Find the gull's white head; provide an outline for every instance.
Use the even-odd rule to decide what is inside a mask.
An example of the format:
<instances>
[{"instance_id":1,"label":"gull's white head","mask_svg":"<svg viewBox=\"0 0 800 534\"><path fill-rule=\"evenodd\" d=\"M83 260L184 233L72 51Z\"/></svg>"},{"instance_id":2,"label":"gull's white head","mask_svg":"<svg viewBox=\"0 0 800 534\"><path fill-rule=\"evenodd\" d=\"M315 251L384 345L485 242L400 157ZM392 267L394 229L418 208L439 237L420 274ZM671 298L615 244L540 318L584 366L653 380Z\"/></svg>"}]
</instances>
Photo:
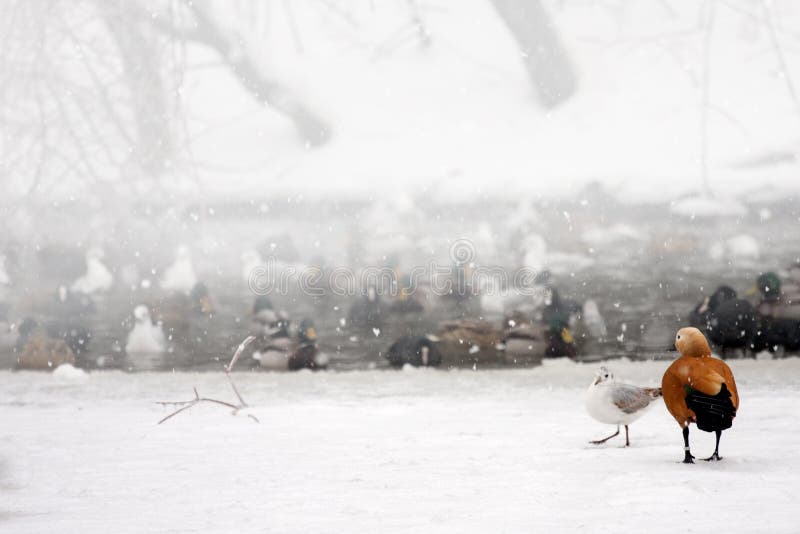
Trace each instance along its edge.
<instances>
[{"instance_id":1,"label":"gull's white head","mask_svg":"<svg viewBox=\"0 0 800 534\"><path fill-rule=\"evenodd\" d=\"M86 253L86 257L87 261L96 260L98 261L104 259L104 254L103 250L98 247L93 247L88 249Z\"/></svg>"},{"instance_id":2,"label":"gull's white head","mask_svg":"<svg viewBox=\"0 0 800 534\"><path fill-rule=\"evenodd\" d=\"M599 368L595 375L595 379L592 385L598 385L604 383L609 383L614 381L614 376L609 369L603 366Z\"/></svg>"},{"instance_id":3,"label":"gull's white head","mask_svg":"<svg viewBox=\"0 0 800 534\"><path fill-rule=\"evenodd\" d=\"M137 323L144 323L151 322L149 309L144 305L139 305L135 307L135 308L133 313Z\"/></svg>"},{"instance_id":4,"label":"gull's white head","mask_svg":"<svg viewBox=\"0 0 800 534\"><path fill-rule=\"evenodd\" d=\"M176 260L186 260L190 259L190 252L189 248L185 245L179 245L176 250Z\"/></svg>"}]
</instances>

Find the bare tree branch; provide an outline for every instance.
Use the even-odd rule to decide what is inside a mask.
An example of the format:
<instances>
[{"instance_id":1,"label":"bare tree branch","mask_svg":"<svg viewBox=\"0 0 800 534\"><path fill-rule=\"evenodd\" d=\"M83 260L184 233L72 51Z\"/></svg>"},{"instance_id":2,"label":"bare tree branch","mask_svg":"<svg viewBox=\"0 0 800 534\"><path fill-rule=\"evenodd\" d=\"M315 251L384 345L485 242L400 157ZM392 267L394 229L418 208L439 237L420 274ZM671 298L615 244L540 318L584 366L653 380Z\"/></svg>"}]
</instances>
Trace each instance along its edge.
<instances>
[{"instance_id":1,"label":"bare tree branch","mask_svg":"<svg viewBox=\"0 0 800 534\"><path fill-rule=\"evenodd\" d=\"M703 187L706 194L710 194L709 167L708 161L709 155L708 123L710 91L711 50L712 40L712 32L715 15L715 0L708 1L708 10L703 36L702 65L701 106L701 122L700 126L701 134L701 151L700 158Z\"/></svg>"},{"instance_id":2,"label":"bare tree branch","mask_svg":"<svg viewBox=\"0 0 800 534\"><path fill-rule=\"evenodd\" d=\"M243 352L256 338L253 336L248 336L238 347L230 361L224 368L226 376L232 389L238 400L238 404L235 404L220 400L206 397L200 397L197 388L193 388L194 394L194 398L187 401L159 401L156 403L165 406L182 406L157 422L158 425L202 402L207 402L224 406L233 409L232 415L236 415L240 411L248 406L238 390L230 374L239 358ZM246 414L256 422L260 422L253 414Z\"/></svg>"},{"instance_id":3,"label":"bare tree branch","mask_svg":"<svg viewBox=\"0 0 800 534\"><path fill-rule=\"evenodd\" d=\"M800 101L788 66L774 28L770 11L766 1L762 0L761 4L764 12L764 23L767 28L773 50L778 60L781 71L781 75L784 79L786 83L787 89L791 98L798 116L800 116Z\"/></svg>"},{"instance_id":4,"label":"bare tree branch","mask_svg":"<svg viewBox=\"0 0 800 534\"><path fill-rule=\"evenodd\" d=\"M211 14L207 6L202 1L187 1L187 5L194 15L197 23L197 30L201 37L198 42L205 44L216 50L239 80L257 100L269 105L290 118L300 134L304 142L311 146L321 146L331 138L332 132L330 126L296 95L281 83L268 77L257 63L253 54L246 50L245 43L241 37L224 30L220 24Z\"/></svg>"}]
</instances>

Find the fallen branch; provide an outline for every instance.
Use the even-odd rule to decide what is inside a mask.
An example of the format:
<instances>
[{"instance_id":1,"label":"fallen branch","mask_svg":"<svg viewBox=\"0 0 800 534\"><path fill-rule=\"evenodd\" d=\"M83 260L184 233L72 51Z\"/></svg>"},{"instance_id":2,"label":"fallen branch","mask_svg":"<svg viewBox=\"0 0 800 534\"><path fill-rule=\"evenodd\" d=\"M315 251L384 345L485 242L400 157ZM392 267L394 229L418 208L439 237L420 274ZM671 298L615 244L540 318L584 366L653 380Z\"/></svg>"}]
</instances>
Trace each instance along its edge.
<instances>
[{"instance_id":1,"label":"fallen branch","mask_svg":"<svg viewBox=\"0 0 800 534\"><path fill-rule=\"evenodd\" d=\"M180 406L178 409L159 420L157 424L160 424L202 402L207 402L224 406L232 409L232 415L236 415L241 410L248 407L238 390L230 374L243 351L246 347L256 339L255 336L249 336L239 345L228 365L224 368L226 376L239 403L235 404L221 400L200 396L196 387L193 388L194 394L194 398L186 401L159 401L156 403L165 406ZM251 414L246 414L256 422L259 422L258 418Z\"/></svg>"}]
</instances>

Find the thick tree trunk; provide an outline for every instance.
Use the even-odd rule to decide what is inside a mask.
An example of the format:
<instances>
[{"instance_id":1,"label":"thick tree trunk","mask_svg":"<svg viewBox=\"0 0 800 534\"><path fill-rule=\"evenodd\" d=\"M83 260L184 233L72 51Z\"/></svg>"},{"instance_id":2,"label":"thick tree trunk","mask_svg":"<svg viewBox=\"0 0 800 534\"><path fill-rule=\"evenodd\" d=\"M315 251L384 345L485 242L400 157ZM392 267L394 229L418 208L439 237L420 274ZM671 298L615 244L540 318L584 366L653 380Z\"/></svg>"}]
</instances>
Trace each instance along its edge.
<instances>
[{"instance_id":1,"label":"thick tree trunk","mask_svg":"<svg viewBox=\"0 0 800 534\"><path fill-rule=\"evenodd\" d=\"M292 120L304 142L311 146L319 146L325 144L331 137L331 127L304 103L290 90L278 81L271 79L265 74L254 56L241 46L242 40L222 27L216 18L212 16L207 7L197 0L188 4L195 16L197 27L194 37L217 51L239 80L251 93L255 98L287 116Z\"/></svg>"},{"instance_id":2,"label":"thick tree trunk","mask_svg":"<svg viewBox=\"0 0 800 534\"><path fill-rule=\"evenodd\" d=\"M567 53L548 14L539 0L491 0L494 7L512 34L522 53L522 60L543 106L547 108L553 108L569 99L576 90L576 75Z\"/></svg>"},{"instance_id":3,"label":"thick tree trunk","mask_svg":"<svg viewBox=\"0 0 800 534\"><path fill-rule=\"evenodd\" d=\"M141 25L126 6L124 1L112 2L101 0L98 4L99 10L120 53L130 100L132 117L136 127L136 134L131 149L135 164L147 175L158 176L164 171L172 154L174 145L167 100L168 96L163 77L158 41L148 32L149 28Z\"/></svg>"}]
</instances>

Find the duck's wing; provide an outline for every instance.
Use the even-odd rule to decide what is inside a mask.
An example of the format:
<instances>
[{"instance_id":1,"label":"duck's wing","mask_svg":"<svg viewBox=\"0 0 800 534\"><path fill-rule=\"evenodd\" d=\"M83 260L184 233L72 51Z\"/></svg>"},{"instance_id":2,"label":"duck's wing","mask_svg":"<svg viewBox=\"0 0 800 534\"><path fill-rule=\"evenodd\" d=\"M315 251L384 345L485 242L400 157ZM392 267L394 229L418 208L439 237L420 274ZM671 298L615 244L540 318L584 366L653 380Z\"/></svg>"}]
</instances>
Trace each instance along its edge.
<instances>
[{"instance_id":1,"label":"duck's wing","mask_svg":"<svg viewBox=\"0 0 800 534\"><path fill-rule=\"evenodd\" d=\"M688 407L685 400L686 394L684 387L686 380L681 378L680 369L689 367L683 356L673 362L663 375L662 382L662 392L665 404L670 413L681 427L694 420L695 415Z\"/></svg>"},{"instance_id":2,"label":"duck's wing","mask_svg":"<svg viewBox=\"0 0 800 534\"><path fill-rule=\"evenodd\" d=\"M724 361L713 358L708 362L717 375L721 376L723 381L726 385L728 390L731 394L731 399L734 407L738 410L739 404L739 398L736 383L732 372L729 366Z\"/></svg>"},{"instance_id":3,"label":"duck's wing","mask_svg":"<svg viewBox=\"0 0 800 534\"><path fill-rule=\"evenodd\" d=\"M631 385L621 384L615 384L611 393L612 402L622 411L629 414L635 413L647 407L654 398L650 393L639 387Z\"/></svg>"}]
</instances>

